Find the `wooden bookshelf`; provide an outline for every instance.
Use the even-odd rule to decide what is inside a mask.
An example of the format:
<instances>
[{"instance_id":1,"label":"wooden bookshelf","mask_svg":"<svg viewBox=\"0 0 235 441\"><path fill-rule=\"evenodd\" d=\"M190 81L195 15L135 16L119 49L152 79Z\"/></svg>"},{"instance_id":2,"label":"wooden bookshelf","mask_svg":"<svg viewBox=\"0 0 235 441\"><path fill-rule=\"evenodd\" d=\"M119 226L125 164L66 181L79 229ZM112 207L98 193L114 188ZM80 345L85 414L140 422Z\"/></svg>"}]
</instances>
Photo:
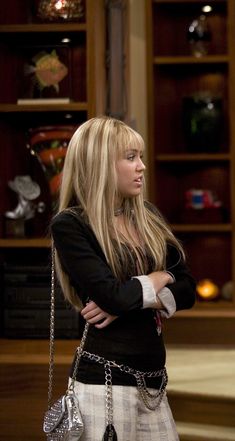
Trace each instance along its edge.
<instances>
[{"instance_id":1,"label":"wooden bookshelf","mask_svg":"<svg viewBox=\"0 0 235 441\"><path fill-rule=\"evenodd\" d=\"M192 21L201 15L205 1L187 0L147 0L146 6L148 110L149 138L149 189L150 197L170 223L175 233L185 247L191 269L196 279L211 279L218 285L221 295L223 287L229 281L235 284L235 132L234 124L235 108L235 29L233 25L235 18L235 4L233 0L209 0L206 4L213 8L208 14L204 13L211 32L211 40L208 44L208 53L198 57L193 55L188 39L187 29ZM185 135L183 121L183 98L201 93L208 93L212 96L221 98L223 105L223 125L221 125L221 138L219 148L211 151L206 147L198 150L192 149ZM188 220L185 208L185 195L188 189L210 189L222 203L224 215L200 219L200 213L195 213L195 219ZM217 318L224 309L235 311L235 290L229 301L220 298L215 302L198 302L196 309L199 315L205 311L218 311Z\"/></svg>"}]
</instances>

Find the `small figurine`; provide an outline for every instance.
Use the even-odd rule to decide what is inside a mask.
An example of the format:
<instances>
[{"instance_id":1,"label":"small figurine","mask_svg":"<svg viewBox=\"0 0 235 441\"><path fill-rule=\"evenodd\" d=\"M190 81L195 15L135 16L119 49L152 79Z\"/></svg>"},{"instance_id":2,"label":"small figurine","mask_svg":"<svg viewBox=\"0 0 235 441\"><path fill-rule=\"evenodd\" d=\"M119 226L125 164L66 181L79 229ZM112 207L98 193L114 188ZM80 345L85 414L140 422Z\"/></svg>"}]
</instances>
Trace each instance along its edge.
<instances>
[{"instance_id":1,"label":"small figurine","mask_svg":"<svg viewBox=\"0 0 235 441\"><path fill-rule=\"evenodd\" d=\"M41 191L39 185L31 179L31 178L28 174L23 176L16 176L13 181L9 181L8 185L13 191L17 193L18 197L18 203L15 209L10 211L5 212L5 217L9 219L23 219L25 220L32 219L35 215L36 206L32 201L36 199L40 195Z\"/></svg>"},{"instance_id":2,"label":"small figurine","mask_svg":"<svg viewBox=\"0 0 235 441\"><path fill-rule=\"evenodd\" d=\"M60 60L55 50L53 50L49 53L42 51L35 55L32 60L35 65L32 66L25 65L25 74L32 75L33 82L37 85L40 91L51 86L54 88L57 94L59 93L59 83L65 78L68 73L68 69Z\"/></svg>"},{"instance_id":3,"label":"small figurine","mask_svg":"<svg viewBox=\"0 0 235 441\"><path fill-rule=\"evenodd\" d=\"M187 190L185 193L185 207L187 208L191 208L197 210L199 210L207 208L219 208L222 206L222 202L218 200L215 194L211 190L203 189L195 189L194 188Z\"/></svg>"},{"instance_id":4,"label":"small figurine","mask_svg":"<svg viewBox=\"0 0 235 441\"><path fill-rule=\"evenodd\" d=\"M190 44L192 53L195 57L199 57L207 55L208 51L208 45L211 40L211 33L207 22L206 15L202 14L189 25L187 37Z\"/></svg>"},{"instance_id":5,"label":"small figurine","mask_svg":"<svg viewBox=\"0 0 235 441\"><path fill-rule=\"evenodd\" d=\"M226 300L227 301L232 301L233 297L234 287L234 283L231 281L227 281L222 287L221 291L221 295L222 299Z\"/></svg>"}]
</instances>

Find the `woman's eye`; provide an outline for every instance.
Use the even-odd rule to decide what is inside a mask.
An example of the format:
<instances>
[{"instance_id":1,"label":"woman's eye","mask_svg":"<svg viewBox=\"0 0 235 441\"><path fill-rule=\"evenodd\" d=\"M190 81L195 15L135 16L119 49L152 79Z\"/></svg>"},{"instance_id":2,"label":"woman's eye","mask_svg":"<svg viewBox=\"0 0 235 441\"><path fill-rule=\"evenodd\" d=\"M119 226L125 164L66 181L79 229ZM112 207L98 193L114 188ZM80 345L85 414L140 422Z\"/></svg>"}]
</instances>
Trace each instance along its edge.
<instances>
[{"instance_id":1,"label":"woman's eye","mask_svg":"<svg viewBox=\"0 0 235 441\"><path fill-rule=\"evenodd\" d=\"M133 161L135 157L135 155L131 155L127 157L128 160Z\"/></svg>"}]
</instances>

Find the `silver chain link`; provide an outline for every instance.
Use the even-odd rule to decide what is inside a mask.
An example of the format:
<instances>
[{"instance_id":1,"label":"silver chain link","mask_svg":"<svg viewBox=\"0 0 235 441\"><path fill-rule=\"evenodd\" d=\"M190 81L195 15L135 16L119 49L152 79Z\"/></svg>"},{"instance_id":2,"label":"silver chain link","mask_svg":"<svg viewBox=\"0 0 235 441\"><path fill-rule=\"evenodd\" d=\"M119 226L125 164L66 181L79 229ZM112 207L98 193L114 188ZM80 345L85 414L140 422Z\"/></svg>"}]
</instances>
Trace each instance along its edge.
<instances>
[{"instance_id":1,"label":"silver chain link","mask_svg":"<svg viewBox=\"0 0 235 441\"><path fill-rule=\"evenodd\" d=\"M50 408L52 400L52 395L53 383L54 371L55 339L55 249L54 244L52 241L51 260L51 291L50 314L50 332L49 355L49 370L48 393L48 409ZM72 380L68 389L67 392L71 392L73 390L78 368L82 353L85 343L89 327L89 323L86 323L80 345L77 349L77 356L75 362L72 378Z\"/></svg>"},{"instance_id":2,"label":"silver chain link","mask_svg":"<svg viewBox=\"0 0 235 441\"><path fill-rule=\"evenodd\" d=\"M88 359L99 364L104 365L105 375L106 397L106 412L107 414L106 418L108 424L112 424L113 415L112 400L112 375L111 368L114 367L118 368L122 372L127 373L132 375L135 377L138 391L142 400L146 407L150 410L154 410L159 406L161 402L165 392L168 379L167 374L166 368L161 369L156 371L149 371L145 372L139 371L129 367L122 364L118 364L114 361L106 360L105 358L87 351L83 351L82 356L83 357ZM161 385L156 393L150 393L146 385L145 377L152 378L156 378L162 376Z\"/></svg>"},{"instance_id":3,"label":"silver chain link","mask_svg":"<svg viewBox=\"0 0 235 441\"><path fill-rule=\"evenodd\" d=\"M105 378L106 398L106 425L110 425L113 424L113 409L112 390L112 375L110 363L108 360L104 365L105 373Z\"/></svg>"},{"instance_id":4,"label":"silver chain link","mask_svg":"<svg viewBox=\"0 0 235 441\"><path fill-rule=\"evenodd\" d=\"M166 369L164 375L163 373L161 384L159 390L155 393L153 394L149 392L146 386L145 378L141 375L136 375L137 387L139 393L141 398L145 405L149 410L154 410L158 407L159 407L164 395L166 389L167 381L167 376Z\"/></svg>"},{"instance_id":5,"label":"silver chain link","mask_svg":"<svg viewBox=\"0 0 235 441\"><path fill-rule=\"evenodd\" d=\"M55 323L54 325L55 313L55 248L53 243L52 242L51 259L51 292L50 315L50 331L49 354L49 371L48 394L48 408L49 410L51 404L52 398L53 379L54 365L54 351L55 347L54 342L54 331Z\"/></svg>"},{"instance_id":6,"label":"silver chain link","mask_svg":"<svg viewBox=\"0 0 235 441\"><path fill-rule=\"evenodd\" d=\"M68 391L72 391L74 388L74 384L78 370L79 364L82 356L83 350L87 336L90 324L86 322L81 341L79 346L77 349L77 353L72 376L72 380L68 389Z\"/></svg>"}]
</instances>

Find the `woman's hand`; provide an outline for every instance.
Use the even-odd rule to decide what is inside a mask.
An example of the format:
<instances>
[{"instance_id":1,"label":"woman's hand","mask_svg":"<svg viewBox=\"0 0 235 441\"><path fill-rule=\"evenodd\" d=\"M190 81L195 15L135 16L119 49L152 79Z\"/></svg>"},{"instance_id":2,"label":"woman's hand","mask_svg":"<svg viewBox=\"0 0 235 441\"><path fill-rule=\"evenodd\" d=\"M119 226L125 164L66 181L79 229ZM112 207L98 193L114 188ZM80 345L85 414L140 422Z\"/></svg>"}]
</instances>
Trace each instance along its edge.
<instances>
[{"instance_id":1,"label":"woman's hand","mask_svg":"<svg viewBox=\"0 0 235 441\"><path fill-rule=\"evenodd\" d=\"M149 274L148 275L148 276L151 280L153 284L156 294L168 284L170 284L174 282L172 276L168 273L165 271L156 271Z\"/></svg>"},{"instance_id":2,"label":"woman's hand","mask_svg":"<svg viewBox=\"0 0 235 441\"><path fill-rule=\"evenodd\" d=\"M174 281L171 275L165 271L156 271L149 274L148 275L148 276L152 282L154 289L156 293L156 301L154 305L153 304L153 309L158 309L156 310L164 309L160 296L158 296L158 293L168 284L170 284L174 282Z\"/></svg>"},{"instance_id":3,"label":"woman's hand","mask_svg":"<svg viewBox=\"0 0 235 441\"><path fill-rule=\"evenodd\" d=\"M86 321L90 324L94 324L96 328L101 329L106 327L107 326L117 318L117 316L112 315L106 312L99 307L94 301L90 301L81 311L81 314Z\"/></svg>"}]
</instances>

